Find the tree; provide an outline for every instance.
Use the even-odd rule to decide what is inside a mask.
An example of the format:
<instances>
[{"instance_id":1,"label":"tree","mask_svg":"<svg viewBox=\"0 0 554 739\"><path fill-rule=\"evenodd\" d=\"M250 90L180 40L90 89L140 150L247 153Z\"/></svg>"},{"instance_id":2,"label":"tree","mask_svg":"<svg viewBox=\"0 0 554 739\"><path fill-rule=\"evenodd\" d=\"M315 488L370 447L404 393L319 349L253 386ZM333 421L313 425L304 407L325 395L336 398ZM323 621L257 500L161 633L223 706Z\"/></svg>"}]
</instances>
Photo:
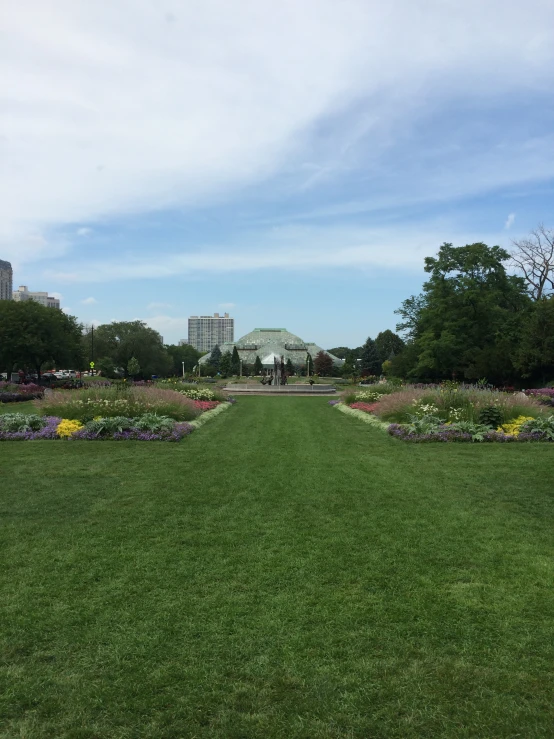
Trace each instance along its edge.
<instances>
[{"instance_id":1,"label":"tree","mask_svg":"<svg viewBox=\"0 0 554 739\"><path fill-rule=\"evenodd\" d=\"M436 379L456 377L472 380L485 377L492 381L504 381L514 376L515 370L511 359L523 315L530 302L523 279L506 273L503 263L509 259L509 253L497 246L490 247L480 242L456 248L445 242L436 258L426 257L425 270L431 276L424 285L422 295L409 298L398 311L405 321L396 328L407 332L409 341L400 361L392 360L395 374L405 355L415 361L408 373L413 377Z\"/></svg>"},{"instance_id":2,"label":"tree","mask_svg":"<svg viewBox=\"0 0 554 739\"><path fill-rule=\"evenodd\" d=\"M511 264L523 273L526 282L532 298L537 301L554 292L554 230L548 230L541 223L527 238L513 241L514 248L511 253Z\"/></svg>"},{"instance_id":3,"label":"tree","mask_svg":"<svg viewBox=\"0 0 554 739\"><path fill-rule=\"evenodd\" d=\"M260 358L257 354L255 359L254 366L254 375L261 375L261 374L263 370L263 366Z\"/></svg>"},{"instance_id":4,"label":"tree","mask_svg":"<svg viewBox=\"0 0 554 739\"><path fill-rule=\"evenodd\" d=\"M208 362L208 364L213 374L215 374L220 371L220 364L222 356L221 350L217 344L212 350Z\"/></svg>"},{"instance_id":5,"label":"tree","mask_svg":"<svg viewBox=\"0 0 554 739\"><path fill-rule=\"evenodd\" d=\"M8 300L0 302L0 368L9 373L16 364L23 369L32 369L39 375L44 364L49 361L68 367L74 366L78 369L84 369L84 359L81 340L82 328L75 317L67 315L60 310L45 307L34 301L17 302Z\"/></svg>"},{"instance_id":6,"label":"tree","mask_svg":"<svg viewBox=\"0 0 554 739\"><path fill-rule=\"evenodd\" d=\"M185 373L191 373L201 357L201 353L189 344L166 345L165 349L172 359L173 367L172 365L171 374L178 376L182 375L184 369Z\"/></svg>"},{"instance_id":7,"label":"tree","mask_svg":"<svg viewBox=\"0 0 554 739\"><path fill-rule=\"evenodd\" d=\"M329 376L332 374L333 366L333 361L331 357L325 351L321 350L315 357L314 366L315 372L321 376Z\"/></svg>"},{"instance_id":8,"label":"tree","mask_svg":"<svg viewBox=\"0 0 554 739\"><path fill-rule=\"evenodd\" d=\"M331 354L337 357L337 358L344 359L346 358L347 353L351 351L348 347L335 347L337 348L328 349L327 351Z\"/></svg>"},{"instance_id":9,"label":"tree","mask_svg":"<svg viewBox=\"0 0 554 739\"><path fill-rule=\"evenodd\" d=\"M388 329L378 334L375 340L375 344L382 363L390 359L391 359L402 351L405 345L404 341L399 336Z\"/></svg>"},{"instance_id":10,"label":"tree","mask_svg":"<svg viewBox=\"0 0 554 739\"><path fill-rule=\"evenodd\" d=\"M166 375L172 372L173 360L164 347L161 335L141 321L115 322L98 326L94 331L95 356L111 359L115 367L123 369L126 374L129 361L132 357L136 358L141 368L142 375L148 377L152 375ZM83 338L85 349L89 354L91 342L87 333Z\"/></svg>"},{"instance_id":11,"label":"tree","mask_svg":"<svg viewBox=\"0 0 554 739\"><path fill-rule=\"evenodd\" d=\"M542 384L554 378L554 296L547 299L544 298L534 303L522 323L521 337L515 355L515 364L523 377L536 379Z\"/></svg>"},{"instance_id":12,"label":"tree","mask_svg":"<svg viewBox=\"0 0 554 739\"><path fill-rule=\"evenodd\" d=\"M240 357L236 346L234 346L231 359L231 369L230 374L235 375L239 375L240 371Z\"/></svg>"},{"instance_id":13,"label":"tree","mask_svg":"<svg viewBox=\"0 0 554 739\"><path fill-rule=\"evenodd\" d=\"M136 358L132 357L129 361L127 365L127 371L128 375L134 378L140 373L140 366Z\"/></svg>"},{"instance_id":14,"label":"tree","mask_svg":"<svg viewBox=\"0 0 554 739\"><path fill-rule=\"evenodd\" d=\"M291 376L294 375L295 371L294 372L294 367L290 358L291 357L289 357L286 362L286 372L287 376Z\"/></svg>"},{"instance_id":15,"label":"tree","mask_svg":"<svg viewBox=\"0 0 554 739\"><path fill-rule=\"evenodd\" d=\"M361 359L361 371L363 376L378 375L381 373L381 362L377 348L374 340L368 337L363 347Z\"/></svg>"},{"instance_id":16,"label":"tree","mask_svg":"<svg viewBox=\"0 0 554 739\"><path fill-rule=\"evenodd\" d=\"M222 354L221 359L219 363L219 371L222 376L226 377L232 374L232 355L230 351L226 351L226 352Z\"/></svg>"}]
</instances>

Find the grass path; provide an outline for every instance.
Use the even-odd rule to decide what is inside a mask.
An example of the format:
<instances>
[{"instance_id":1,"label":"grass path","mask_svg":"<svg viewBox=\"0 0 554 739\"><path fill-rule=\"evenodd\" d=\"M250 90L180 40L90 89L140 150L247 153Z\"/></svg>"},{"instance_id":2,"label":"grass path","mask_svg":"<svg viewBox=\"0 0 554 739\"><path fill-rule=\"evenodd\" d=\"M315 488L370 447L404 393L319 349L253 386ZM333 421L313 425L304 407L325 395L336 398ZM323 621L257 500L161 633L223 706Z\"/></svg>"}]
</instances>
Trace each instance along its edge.
<instances>
[{"instance_id":1,"label":"grass path","mask_svg":"<svg viewBox=\"0 0 554 739\"><path fill-rule=\"evenodd\" d=\"M4 443L0 445L1 607L0 736L4 739L252 739L365 739L427 737L553 737L554 581L554 448L549 446L406 445L334 410L321 398L241 398L237 405L178 445L131 442Z\"/></svg>"}]
</instances>

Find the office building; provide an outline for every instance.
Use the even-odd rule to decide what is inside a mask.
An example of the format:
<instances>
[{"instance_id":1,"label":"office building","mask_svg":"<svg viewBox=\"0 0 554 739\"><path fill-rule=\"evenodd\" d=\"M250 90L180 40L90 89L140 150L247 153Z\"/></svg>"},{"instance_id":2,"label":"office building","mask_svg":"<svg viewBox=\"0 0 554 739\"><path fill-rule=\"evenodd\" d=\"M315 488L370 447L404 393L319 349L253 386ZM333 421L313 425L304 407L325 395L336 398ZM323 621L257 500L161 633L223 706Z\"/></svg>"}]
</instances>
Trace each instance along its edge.
<instances>
[{"instance_id":1,"label":"office building","mask_svg":"<svg viewBox=\"0 0 554 739\"><path fill-rule=\"evenodd\" d=\"M13 280L13 270L10 262L0 260L0 300L12 300Z\"/></svg>"},{"instance_id":2,"label":"office building","mask_svg":"<svg viewBox=\"0 0 554 739\"><path fill-rule=\"evenodd\" d=\"M194 347L197 351L204 352L210 352L215 346L234 341L234 319L229 317L228 312L221 316L217 312L212 316L193 316L188 319L188 339L186 343Z\"/></svg>"},{"instance_id":3,"label":"office building","mask_svg":"<svg viewBox=\"0 0 554 739\"><path fill-rule=\"evenodd\" d=\"M47 292L35 292L29 291L27 286L20 286L17 291L13 291L13 300L20 302L28 300L32 300L39 303L44 306L50 308L55 308L60 309L60 300L54 297L49 296Z\"/></svg>"}]
</instances>

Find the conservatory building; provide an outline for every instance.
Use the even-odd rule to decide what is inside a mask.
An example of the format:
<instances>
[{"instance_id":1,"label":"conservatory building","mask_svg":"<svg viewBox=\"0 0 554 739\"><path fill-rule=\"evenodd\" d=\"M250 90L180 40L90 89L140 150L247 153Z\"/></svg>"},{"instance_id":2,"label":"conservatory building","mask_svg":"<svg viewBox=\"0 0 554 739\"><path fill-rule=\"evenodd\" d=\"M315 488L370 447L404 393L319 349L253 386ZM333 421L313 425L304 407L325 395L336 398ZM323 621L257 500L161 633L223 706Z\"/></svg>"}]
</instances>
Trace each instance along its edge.
<instances>
[{"instance_id":1,"label":"conservatory building","mask_svg":"<svg viewBox=\"0 0 554 739\"><path fill-rule=\"evenodd\" d=\"M335 367L343 366L344 361L328 352L313 342L307 342L283 328L257 328L235 342L228 342L218 345L223 355L227 351L232 353L235 345L240 358L245 364L253 365L258 355L264 368L273 368L275 359L279 360L283 355L285 363L289 358L295 367L305 365L308 352L314 360L319 351L323 351L332 358ZM210 361L210 353L199 359L201 365Z\"/></svg>"}]
</instances>

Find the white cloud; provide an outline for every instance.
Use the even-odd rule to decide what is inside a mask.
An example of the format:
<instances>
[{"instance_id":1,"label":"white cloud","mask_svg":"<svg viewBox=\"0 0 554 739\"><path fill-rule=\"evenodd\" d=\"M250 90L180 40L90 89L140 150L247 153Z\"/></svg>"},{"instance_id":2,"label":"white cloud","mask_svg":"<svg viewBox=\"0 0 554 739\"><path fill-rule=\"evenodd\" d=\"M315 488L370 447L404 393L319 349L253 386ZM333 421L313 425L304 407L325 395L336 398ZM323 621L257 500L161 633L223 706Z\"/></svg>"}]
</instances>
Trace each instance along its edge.
<instances>
[{"instance_id":1,"label":"white cloud","mask_svg":"<svg viewBox=\"0 0 554 739\"><path fill-rule=\"evenodd\" d=\"M63 299L63 295L59 292L53 291L49 291L49 295L61 301Z\"/></svg>"},{"instance_id":2,"label":"white cloud","mask_svg":"<svg viewBox=\"0 0 554 739\"><path fill-rule=\"evenodd\" d=\"M81 303L84 305L92 305L97 303L98 301L93 297L89 297L87 298L82 300Z\"/></svg>"},{"instance_id":3,"label":"white cloud","mask_svg":"<svg viewBox=\"0 0 554 739\"><path fill-rule=\"evenodd\" d=\"M221 303L219 304L219 308L226 310L229 310L234 308L235 306L236 308L236 304L231 302L226 302L228 303Z\"/></svg>"},{"instance_id":4,"label":"white cloud","mask_svg":"<svg viewBox=\"0 0 554 739\"><path fill-rule=\"evenodd\" d=\"M68 263L68 271L45 271L46 277L63 282L107 282L117 280L152 279L179 275L193 279L199 276L240 272L245 273L266 269L285 271L314 271L347 268L374 270L390 269L417 271L422 269L423 257L435 252L445 240L463 244L489 239L491 244L497 240L497 234L472 233L442 221L422 224L414 230L413 225L395 225L389 228L372 228L343 226L322 228L293 226L249 235L251 240L242 239L240 245L231 243L231 248L221 246L210 249L167 254L163 253L154 256L85 262L80 269Z\"/></svg>"},{"instance_id":5,"label":"white cloud","mask_svg":"<svg viewBox=\"0 0 554 739\"><path fill-rule=\"evenodd\" d=\"M8 4L3 13L5 69L0 70L3 129L1 216L11 235L0 241L16 252L26 240L41 239L48 227L87 222L113 215L174 206L195 206L282 172L296 172L301 179L295 186L309 190L356 164L357 144L363 139L368 158L362 166L378 178L384 165L379 157L401 142L410 141L412 127L434 110L451 107L449 103L511 98L520 91L550 95L554 79L554 4L536 0L522 4L513 0L453 0L449 2L398 0L380 4L359 0L284 0L270 5L253 0L205 0L200 3L174 0L171 12L147 0L90 3L85 0L31 1ZM554 170L554 146L548 138L520 145L516 163L509 142L498 139L502 168L488 170L490 187L512 180L551 176ZM441 186L421 167L404 186L433 195ZM462 178L454 171L448 184L452 191L478 183L486 169L472 170L469 164ZM352 107L354 120L330 134L320 147L325 122ZM21 261L62 252L58 243L35 250L24 246ZM479 154L464 152L467 161L479 163ZM409 157L402 157L400 170L409 167ZM86 236L90 227L80 227L76 234Z\"/></svg>"},{"instance_id":6,"label":"white cloud","mask_svg":"<svg viewBox=\"0 0 554 739\"><path fill-rule=\"evenodd\" d=\"M171 308L171 304L170 303L162 302L154 302L156 301L149 303L147 306L147 310L150 311L157 311L169 308Z\"/></svg>"},{"instance_id":7,"label":"white cloud","mask_svg":"<svg viewBox=\"0 0 554 739\"><path fill-rule=\"evenodd\" d=\"M515 220L515 215L514 213L510 213L505 223L504 228L507 230L509 230L513 224Z\"/></svg>"},{"instance_id":8,"label":"white cloud","mask_svg":"<svg viewBox=\"0 0 554 739\"><path fill-rule=\"evenodd\" d=\"M82 227L76 230L78 231L76 232L78 236L87 236L93 233L93 229L92 229L88 227Z\"/></svg>"}]
</instances>

